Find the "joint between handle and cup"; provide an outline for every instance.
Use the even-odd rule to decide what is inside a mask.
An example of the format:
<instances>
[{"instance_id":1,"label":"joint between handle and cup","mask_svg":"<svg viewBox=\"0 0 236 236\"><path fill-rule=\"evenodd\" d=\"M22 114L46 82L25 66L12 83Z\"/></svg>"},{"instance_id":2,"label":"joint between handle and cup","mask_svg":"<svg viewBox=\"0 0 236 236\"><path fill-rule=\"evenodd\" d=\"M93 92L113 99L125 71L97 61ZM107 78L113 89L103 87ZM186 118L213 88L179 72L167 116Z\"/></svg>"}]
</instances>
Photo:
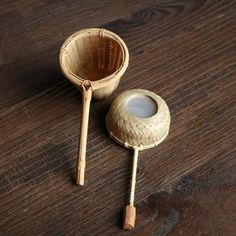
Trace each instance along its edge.
<instances>
[{"instance_id":1,"label":"joint between handle and cup","mask_svg":"<svg viewBox=\"0 0 236 236\"><path fill-rule=\"evenodd\" d=\"M94 91L93 85L91 81L89 80L84 80L81 84L81 86L84 92L85 91L87 92L92 91L90 92Z\"/></svg>"}]
</instances>

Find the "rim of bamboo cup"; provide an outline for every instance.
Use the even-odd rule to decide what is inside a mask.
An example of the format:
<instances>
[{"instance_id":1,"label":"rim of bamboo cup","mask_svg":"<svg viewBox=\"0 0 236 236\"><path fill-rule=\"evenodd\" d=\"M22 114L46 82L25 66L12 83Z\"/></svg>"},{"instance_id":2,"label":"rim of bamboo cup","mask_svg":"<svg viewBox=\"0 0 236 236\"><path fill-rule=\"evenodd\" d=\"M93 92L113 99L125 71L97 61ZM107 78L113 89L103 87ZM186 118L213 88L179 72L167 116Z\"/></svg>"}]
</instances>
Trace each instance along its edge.
<instances>
[{"instance_id":1,"label":"rim of bamboo cup","mask_svg":"<svg viewBox=\"0 0 236 236\"><path fill-rule=\"evenodd\" d=\"M167 136L169 132L170 121L171 119L169 109L165 101L158 95L147 90L139 89L135 89L133 90L129 90L124 92L115 98L110 108L106 118L106 125L111 138L119 144L123 146L134 150L133 160L132 175L129 203L125 208L124 213L124 217L123 228L127 230L131 230L135 227L136 211L134 204L134 200L136 180L137 167L138 159L138 154L140 150L148 149L156 146L162 142ZM136 96L141 96L139 95L150 97L156 102L157 110L155 114L149 117L145 118L140 118L128 112L127 105L128 101Z\"/></svg>"},{"instance_id":2,"label":"rim of bamboo cup","mask_svg":"<svg viewBox=\"0 0 236 236\"><path fill-rule=\"evenodd\" d=\"M108 86L123 75L128 66L129 60L129 54L128 49L124 41L116 34L108 30L101 28L88 28L90 29L86 29L78 31L74 33L66 39L62 46L61 47L59 57L59 61L62 71L67 78L74 84L78 86L86 85L87 86L91 85L94 91L95 90ZM82 38L88 36L94 36L107 37L113 40L118 43L122 52L122 62L119 68L111 74L107 76L104 78L94 81L86 80L77 75L69 70L68 69L65 65L65 59L66 49L70 43L71 43L75 40Z\"/></svg>"},{"instance_id":3,"label":"rim of bamboo cup","mask_svg":"<svg viewBox=\"0 0 236 236\"><path fill-rule=\"evenodd\" d=\"M86 161L86 150L88 127L89 117L90 103L92 96L99 99L110 95L116 88L118 84L121 77L125 71L128 65L129 59L129 54L127 46L124 42L119 36L112 32L104 29L96 28L91 28L89 29L85 29L74 33L69 37L65 41L62 46L60 50L59 59L60 66L65 77L71 81L75 86L82 88L83 98L83 109L81 121L80 135L80 139L77 160L77 175L76 173L77 178L76 181L78 185L84 185L84 181ZM80 40L83 42L81 47L82 51L86 48L83 40L87 38L92 37L99 40L104 39L109 40L119 47L119 61L113 63L118 63L118 67L110 71L103 77L96 78L95 80L84 78L73 71L70 67L71 63L73 68L77 66L76 63L79 63L79 59L74 57L75 61L71 60L68 50L73 54L73 50L69 47L74 43L77 47L77 41ZM112 56L112 47L108 48L109 58ZM97 46L92 45L94 48ZM78 57L80 56L76 54Z\"/></svg>"}]
</instances>

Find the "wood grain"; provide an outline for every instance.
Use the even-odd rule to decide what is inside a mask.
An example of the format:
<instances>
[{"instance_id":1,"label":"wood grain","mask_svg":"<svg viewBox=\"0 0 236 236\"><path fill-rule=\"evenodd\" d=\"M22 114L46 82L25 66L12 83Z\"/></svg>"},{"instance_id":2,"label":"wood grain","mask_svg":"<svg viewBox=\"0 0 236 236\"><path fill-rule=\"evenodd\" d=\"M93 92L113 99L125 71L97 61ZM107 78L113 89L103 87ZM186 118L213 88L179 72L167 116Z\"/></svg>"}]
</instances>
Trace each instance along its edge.
<instances>
[{"instance_id":1,"label":"wood grain","mask_svg":"<svg viewBox=\"0 0 236 236\"><path fill-rule=\"evenodd\" d=\"M236 124L235 120L236 34L236 2L232 0L216 1L212 0L152 1L99 1L70 2L38 0L30 1L21 0L0 2L0 76L1 89L0 98L0 147L1 153L0 164L1 168L0 183L0 235L162 235L233 235L235 231L235 181L236 165L235 156ZM130 52L130 65L116 92L108 99L91 104L87 154L86 180L90 184L84 188L79 188L74 184L77 146L82 106L80 94L61 74L58 63L59 47L66 37L76 30L94 26L101 26L119 34L127 44ZM137 221L135 231L128 233L122 230L122 211L128 197L127 190L131 173L132 153L116 144L108 137L104 120L112 100L124 89L141 88L151 90L165 99L170 109L172 118L170 134L165 142L158 147L140 153L136 187Z\"/></svg>"}]
</instances>

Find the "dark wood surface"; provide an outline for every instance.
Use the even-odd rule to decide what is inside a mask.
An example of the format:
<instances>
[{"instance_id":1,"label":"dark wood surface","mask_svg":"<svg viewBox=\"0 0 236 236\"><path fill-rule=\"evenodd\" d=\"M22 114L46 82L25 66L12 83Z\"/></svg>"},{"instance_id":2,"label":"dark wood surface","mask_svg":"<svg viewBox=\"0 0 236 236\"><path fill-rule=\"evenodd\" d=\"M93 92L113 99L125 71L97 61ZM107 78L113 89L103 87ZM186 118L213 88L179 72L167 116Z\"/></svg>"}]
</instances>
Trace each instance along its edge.
<instances>
[{"instance_id":1,"label":"dark wood surface","mask_svg":"<svg viewBox=\"0 0 236 236\"><path fill-rule=\"evenodd\" d=\"M236 138L235 80L236 74L236 0L216 0L178 0L112 1L104 0L96 1L28 0L9 1L5 0L0 2L0 144L1 151L0 202L0 235L31 235L164 235L233 235L236 231L236 167L235 150ZM130 53L130 65L117 90L107 99L91 103L87 157L86 186L82 188L74 185L76 156L81 112L81 98L78 92L61 74L58 63L58 56L60 45L72 32L89 27L103 27L119 34L127 43ZM138 215L136 229L132 232L122 231L122 211L128 197L127 192L129 184L132 154L129 150L119 146L109 139L104 122L105 116L113 99L124 89L141 88L150 90L162 96L170 107L172 118L170 134L163 144L153 149L141 152L138 167L136 197Z\"/></svg>"}]
</instances>

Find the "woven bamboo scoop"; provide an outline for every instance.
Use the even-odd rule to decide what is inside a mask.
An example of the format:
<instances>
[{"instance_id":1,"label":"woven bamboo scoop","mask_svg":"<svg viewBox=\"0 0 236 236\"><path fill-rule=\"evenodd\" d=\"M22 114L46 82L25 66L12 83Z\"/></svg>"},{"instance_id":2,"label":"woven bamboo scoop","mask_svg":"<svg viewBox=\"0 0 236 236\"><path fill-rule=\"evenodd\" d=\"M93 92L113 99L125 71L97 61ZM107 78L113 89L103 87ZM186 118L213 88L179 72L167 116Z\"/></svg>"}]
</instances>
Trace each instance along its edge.
<instances>
[{"instance_id":1,"label":"woven bamboo scoop","mask_svg":"<svg viewBox=\"0 0 236 236\"><path fill-rule=\"evenodd\" d=\"M106 125L111 137L118 143L127 148L130 148L134 150L132 177L130 195L129 205L126 205L124 219L123 228L129 230L135 227L136 209L134 206L134 198L138 156L138 151L154 147L161 143L167 136L169 132L170 120L170 114L168 106L162 98L155 94L149 91L140 89L135 89L126 91L120 95L114 100L106 117Z\"/></svg>"},{"instance_id":2,"label":"woven bamboo scoop","mask_svg":"<svg viewBox=\"0 0 236 236\"><path fill-rule=\"evenodd\" d=\"M127 68L129 60L129 55L127 47L122 39L115 34L105 29L93 28L79 31L70 36L63 44L60 51L59 59L61 68L64 75L69 80L82 91L83 97L83 111L81 121L80 136L80 140L77 161L77 184L84 185L85 166L86 160L85 156L86 154L86 149L88 126L90 103L92 96L96 99L101 99L110 95L117 87L121 77Z\"/></svg>"}]
</instances>

